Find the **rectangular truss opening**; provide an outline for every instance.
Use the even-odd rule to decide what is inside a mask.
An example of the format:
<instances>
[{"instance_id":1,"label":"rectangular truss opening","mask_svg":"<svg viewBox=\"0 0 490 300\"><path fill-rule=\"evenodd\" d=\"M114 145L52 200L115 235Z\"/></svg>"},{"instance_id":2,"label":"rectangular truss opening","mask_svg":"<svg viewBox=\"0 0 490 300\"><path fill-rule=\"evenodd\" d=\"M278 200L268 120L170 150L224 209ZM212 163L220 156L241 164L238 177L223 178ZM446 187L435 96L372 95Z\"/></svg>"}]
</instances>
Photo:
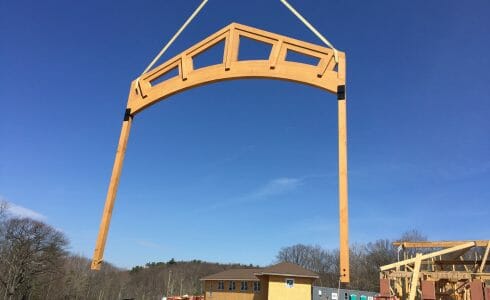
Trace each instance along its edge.
<instances>
[{"instance_id":1,"label":"rectangular truss opening","mask_svg":"<svg viewBox=\"0 0 490 300\"><path fill-rule=\"evenodd\" d=\"M175 66L156 78L150 81L151 86L155 86L174 77L179 76L179 70L178 66Z\"/></svg>"},{"instance_id":2,"label":"rectangular truss opening","mask_svg":"<svg viewBox=\"0 0 490 300\"><path fill-rule=\"evenodd\" d=\"M319 64L320 58L302 53L289 49L287 51L286 57L286 61L295 62L311 65L316 66Z\"/></svg>"},{"instance_id":3,"label":"rectangular truss opening","mask_svg":"<svg viewBox=\"0 0 490 300\"><path fill-rule=\"evenodd\" d=\"M238 55L238 61L249 60L268 60L272 49L272 44L267 43L243 36L240 36L239 48Z\"/></svg>"},{"instance_id":4,"label":"rectangular truss opening","mask_svg":"<svg viewBox=\"0 0 490 300\"><path fill-rule=\"evenodd\" d=\"M192 57L194 70L214 65L223 64L223 60L225 53L224 54L225 44L225 39L222 39L214 44L208 48L197 54Z\"/></svg>"}]
</instances>

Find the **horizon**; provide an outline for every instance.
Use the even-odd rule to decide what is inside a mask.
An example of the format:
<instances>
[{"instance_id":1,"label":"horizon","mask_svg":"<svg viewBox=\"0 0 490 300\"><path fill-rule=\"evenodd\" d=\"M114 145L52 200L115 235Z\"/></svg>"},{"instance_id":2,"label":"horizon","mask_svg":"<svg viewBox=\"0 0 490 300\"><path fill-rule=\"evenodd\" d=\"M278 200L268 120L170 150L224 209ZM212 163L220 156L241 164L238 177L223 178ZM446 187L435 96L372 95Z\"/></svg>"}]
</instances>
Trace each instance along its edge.
<instances>
[{"instance_id":1,"label":"horizon","mask_svg":"<svg viewBox=\"0 0 490 300\"><path fill-rule=\"evenodd\" d=\"M189 263L205 263L223 265L236 265L248 267L255 267L262 268L280 263L277 257L280 251L289 247L300 246L304 246L316 248L318 247L324 251L338 252L340 248L324 248L317 244L300 244L283 245L278 251L274 259L269 263L260 265L235 261L214 261L202 260L197 258L182 260L177 260L173 257L166 261L148 261L139 265L127 266L118 266L109 261L104 260L105 263L117 268L130 271L135 268L140 267L150 267L147 265L158 264ZM0 204L5 204L7 218L26 218L41 222L49 226L51 226L44 217L35 212L8 202L4 199L0 197ZM381 239L365 242L367 243L359 243L349 244L351 250L354 247L358 248L381 241L388 241L391 243L402 241L428 241L429 239L421 232L412 229L402 232L398 238L392 239ZM79 253L68 251L69 256L79 257L92 261L91 257ZM53 229L64 234L64 233L61 229L55 228ZM407 236L407 240L403 238Z\"/></svg>"}]
</instances>

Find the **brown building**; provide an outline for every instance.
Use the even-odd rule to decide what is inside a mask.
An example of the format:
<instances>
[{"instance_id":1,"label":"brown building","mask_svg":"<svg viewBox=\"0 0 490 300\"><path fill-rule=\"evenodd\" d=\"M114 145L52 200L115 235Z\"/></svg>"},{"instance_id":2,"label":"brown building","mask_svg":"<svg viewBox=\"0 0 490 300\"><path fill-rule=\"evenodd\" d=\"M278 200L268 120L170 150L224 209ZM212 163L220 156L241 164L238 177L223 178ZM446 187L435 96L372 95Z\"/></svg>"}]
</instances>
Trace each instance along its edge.
<instances>
[{"instance_id":1,"label":"brown building","mask_svg":"<svg viewBox=\"0 0 490 300\"><path fill-rule=\"evenodd\" d=\"M233 269L228 270L207 276L201 279L204 283L205 295L205 300L311 300L312 286L313 282L318 278L317 274L297 265L289 263L282 263L266 268L255 268Z\"/></svg>"}]
</instances>

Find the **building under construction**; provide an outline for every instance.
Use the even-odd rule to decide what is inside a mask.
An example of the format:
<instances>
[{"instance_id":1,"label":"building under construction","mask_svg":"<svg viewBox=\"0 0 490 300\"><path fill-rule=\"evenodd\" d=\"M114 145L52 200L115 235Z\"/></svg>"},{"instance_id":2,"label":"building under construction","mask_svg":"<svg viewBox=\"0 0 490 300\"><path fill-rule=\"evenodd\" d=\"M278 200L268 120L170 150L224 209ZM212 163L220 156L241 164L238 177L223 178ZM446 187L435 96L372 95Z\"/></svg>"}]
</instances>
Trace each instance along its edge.
<instances>
[{"instance_id":1,"label":"building under construction","mask_svg":"<svg viewBox=\"0 0 490 300\"><path fill-rule=\"evenodd\" d=\"M389 299L401 299L444 300L448 299L467 300L490 300L490 266L488 262L490 247L490 240L481 240L479 241L455 241L433 242L397 242L393 244L398 247L399 261L380 268L380 298Z\"/></svg>"}]
</instances>

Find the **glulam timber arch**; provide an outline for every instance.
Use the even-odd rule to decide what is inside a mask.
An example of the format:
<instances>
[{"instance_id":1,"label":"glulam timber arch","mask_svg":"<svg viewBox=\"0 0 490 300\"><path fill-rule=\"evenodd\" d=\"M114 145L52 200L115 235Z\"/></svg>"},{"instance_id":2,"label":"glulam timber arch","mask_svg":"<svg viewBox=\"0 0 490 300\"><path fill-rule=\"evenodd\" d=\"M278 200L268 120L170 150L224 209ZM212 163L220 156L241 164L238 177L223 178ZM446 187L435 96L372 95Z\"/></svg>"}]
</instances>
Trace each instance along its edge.
<instances>
[{"instance_id":1,"label":"glulam timber arch","mask_svg":"<svg viewBox=\"0 0 490 300\"><path fill-rule=\"evenodd\" d=\"M267 78L291 81L310 85L333 93L337 92L338 86L345 84L345 53L338 52L338 62L335 61L334 53L332 49L239 24L233 23L219 31L145 74L133 82L127 108L131 110L132 115L151 105L172 95L194 87L214 82L236 79L253 78ZM240 45L240 39L244 37L272 46L268 59L264 60L238 60ZM194 58L223 41L225 43L222 63L200 68L194 68ZM318 60L318 65L313 65L286 60L289 51ZM161 78L178 69L178 75L161 82L155 83Z\"/></svg>"},{"instance_id":2,"label":"glulam timber arch","mask_svg":"<svg viewBox=\"0 0 490 300\"><path fill-rule=\"evenodd\" d=\"M345 84L345 53L310 43L236 23L232 23L176 56L132 81L112 174L92 263L92 269L100 270L107 236L131 125L134 116L146 108L177 93L206 84L227 80L253 78L265 78L283 80L309 85L336 94L338 99L339 153L339 178L340 258L341 282L349 283L348 211L347 190L346 109ZM247 38L270 46L270 53L264 60L239 60L241 38ZM196 57L224 41L223 57L221 63L197 68L194 63ZM288 58L291 53L313 59L315 64L293 61Z\"/></svg>"}]
</instances>

